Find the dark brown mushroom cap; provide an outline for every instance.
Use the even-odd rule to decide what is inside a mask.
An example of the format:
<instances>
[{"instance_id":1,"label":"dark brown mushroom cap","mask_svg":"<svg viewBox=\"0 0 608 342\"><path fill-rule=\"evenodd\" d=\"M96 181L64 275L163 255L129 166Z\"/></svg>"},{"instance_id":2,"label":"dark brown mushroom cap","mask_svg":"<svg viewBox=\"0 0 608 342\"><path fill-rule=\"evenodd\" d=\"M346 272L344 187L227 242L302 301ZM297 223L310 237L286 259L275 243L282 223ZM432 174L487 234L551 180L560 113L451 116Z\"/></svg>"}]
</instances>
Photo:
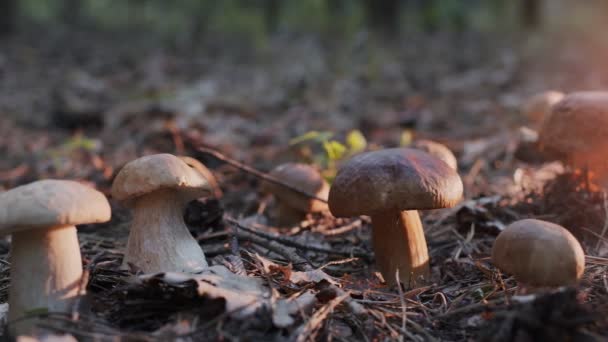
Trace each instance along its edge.
<instances>
[{"instance_id":1,"label":"dark brown mushroom cap","mask_svg":"<svg viewBox=\"0 0 608 342\"><path fill-rule=\"evenodd\" d=\"M608 92L592 91L577 92L566 95L563 99L552 107L551 114L544 123L540 132L539 141L542 147L550 153L560 155L568 159L576 159L581 161L587 158L592 160L598 155L598 151L608 151Z\"/></svg>"},{"instance_id":2,"label":"dark brown mushroom cap","mask_svg":"<svg viewBox=\"0 0 608 342\"><path fill-rule=\"evenodd\" d=\"M170 154L156 154L142 157L127 163L116 176L112 185L112 196L118 200L130 204L135 199L141 196L160 190L172 189L182 194L185 201L192 200L209 194L212 190L206 178L193 168L177 157Z\"/></svg>"},{"instance_id":3,"label":"dark brown mushroom cap","mask_svg":"<svg viewBox=\"0 0 608 342\"><path fill-rule=\"evenodd\" d=\"M413 210L436 209L454 206L462 197L463 185L459 175L452 168L442 161L424 152L408 148L395 148L359 154L350 159L340 168L329 193L329 209L335 217L347 217L359 215L371 215L378 212L393 210Z\"/></svg>"},{"instance_id":4,"label":"dark brown mushroom cap","mask_svg":"<svg viewBox=\"0 0 608 342\"><path fill-rule=\"evenodd\" d=\"M429 140L421 139L422 140L417 140L412 143L411 147L425 152L443 161L456 171L457 169L457 160L451 150L446 146L440 143Z\"/></svg>"},{"instance_id":5,"label":"dark brown mushroom cap","mask_svg":"<svg viewBox=\"0 0 608 342\"><path fill-rule=\"evenodd\" d=\"M0 234L6 234L33 229L44 229L61 226L106 222L110 219L111 213L109 204L105 196L100 192L90 187L74 181L49 179L43 180L20 186L0 194Z\"/></svg>"},{"instance_id":6,"label":"dark brown mushroom cap","mask_svg":"<svg viewBox=\"0 0 608 342\"><path fill-rule=\"evenodd\" d=\"M574 284L580 279L584 271L585 257L581 245L571 233L563 227L553 223L534 219L524 219L512 223L501 232L495 241L492 250L492 260L495 266L507 273L514 275L516 279L526 284L538 286L562 286Z\"/></svg>"},{"instance_id":7,"label":"dark brown mushroom cap","mask_svg":"<svg viewBox=\"0 0 608 342\"><path fill-rule=\"evenodd\" d=\"M298 163L285 163L274 168L269 174L273 177L299 190L323 199L327 199L329 191L329 186L318 171L310 165ZM288 206L303 212L317 212L327 210L327 203L311 198L305 196L286 187L270 182L266 181L262 183L262 191L270 193L276 196L279 201L286 202Z\"/></svg>"}]
</instances>

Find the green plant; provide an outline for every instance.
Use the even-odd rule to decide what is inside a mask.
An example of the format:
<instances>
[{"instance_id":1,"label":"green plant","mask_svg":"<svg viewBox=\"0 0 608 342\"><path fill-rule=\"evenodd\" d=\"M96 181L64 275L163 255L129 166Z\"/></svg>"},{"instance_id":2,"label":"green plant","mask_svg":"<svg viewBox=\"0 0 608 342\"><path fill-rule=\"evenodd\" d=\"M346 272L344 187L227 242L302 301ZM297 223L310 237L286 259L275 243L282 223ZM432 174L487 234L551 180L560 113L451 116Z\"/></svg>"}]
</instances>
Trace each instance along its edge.
<instances>
[{"instance_id":1,"label":"green plant","mask_svg":"<svg viewBox=\"0 0 608 342\"><path fill-rule=\"evenodd\" d=\"M332 132L324 131L311 131L290 140L289 145L295 148L299 149L300 155L307 159L306 162L318 165L321 169L321 173L330 183L335 176L338 162L355 154L364 151L367 147L367 141L363 134L357 130L353 130L348 133L343 141L332 139L334 135Z\"/></svg>"}]
</instances>

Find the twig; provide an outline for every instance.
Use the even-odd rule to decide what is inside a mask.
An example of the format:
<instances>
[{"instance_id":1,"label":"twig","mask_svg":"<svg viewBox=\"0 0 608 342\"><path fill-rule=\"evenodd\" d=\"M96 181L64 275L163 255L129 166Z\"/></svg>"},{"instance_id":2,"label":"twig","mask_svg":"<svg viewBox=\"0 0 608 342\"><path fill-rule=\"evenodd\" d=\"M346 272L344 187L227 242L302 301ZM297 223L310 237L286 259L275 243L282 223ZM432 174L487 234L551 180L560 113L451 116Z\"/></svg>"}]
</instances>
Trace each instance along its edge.
<instances>
[{"instance_id":1,"label":"twig","mask_svg":"<svg viewBox=\"0 0 608 342\"><path fill-rule=\"evenodd\" d=\"M358 257L370 260L372 256L368 253L336 250L332 249L305 245L297 242L285 237L277 236L257 230L251 227L244 225L234 218L224 214L224 219L231 224L237 226L241 229L256 235L265 239L276 241L284 245L300 249L329 254L330 255L337 255L351 257Z\"/></svg>"},{"instance_id":2,"label":"twig","mask_svg":"<svg viewBox=\"0 0 608 342\"><path fill-rule=\"evenodd\" d=\"M406 303L405 301L403 291L401 286L401 282L399 276L399 270L397 267L395 274L395 278L397 283L397 287L401 304L402 316L402 330L407 333L407 315L406 317L407 309Z\"/></svg>"},{"instance_id":3,"label":"twig","mask_svg":"<svg viewBox=\"0 0 608 342\"><path fill-rule=\"evenodd\" d=\"M322 323L333 310L341 303L346 300L349 295L348 293L345 293L335 298L316 312L306 323L298 329L296 333L297 335L295 341L300 342L310 341L314 341Z\"/></svg>"},{"instance_id":4,"label":"twig","mask_svg":"<svg viewBox=\"0 0 608 342\"><path fill-rule=\"evenodd\" d=\"M597 242L596 247L595 245L596 252L598 252L602 242L602 238L605 236L606 232L608 229L608 202L607 195L606 191L602 191L603 205L604 212L605 216L603 227L600 235L601 237Z\"/></svg>"},{"instance_id":5,"label":"twig","mask_svg":"<svg viewBox=\"0 0 608 342\"><path fill-rule=\"evenodd\" d=\"M286 183L275 177L273 177L254 168L238 161L228 157L216 150L210 148L198 146L197 149L199 152L207 154L236 168L240 170L272 183L285 187L304 196L320 201L327 204L327 200L301 190L290 185Z\"/></svg>"}]
</instances>

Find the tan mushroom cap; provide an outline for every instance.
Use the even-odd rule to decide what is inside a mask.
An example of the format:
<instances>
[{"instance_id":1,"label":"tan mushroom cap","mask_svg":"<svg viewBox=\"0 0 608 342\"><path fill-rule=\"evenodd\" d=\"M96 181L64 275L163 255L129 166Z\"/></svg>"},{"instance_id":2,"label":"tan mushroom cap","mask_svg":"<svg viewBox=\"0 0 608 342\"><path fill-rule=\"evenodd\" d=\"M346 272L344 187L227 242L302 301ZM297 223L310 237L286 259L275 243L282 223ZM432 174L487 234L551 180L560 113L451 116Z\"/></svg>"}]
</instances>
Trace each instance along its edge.
<instances>
[{"instance_id":1,"label":"tan mushroom cap","mask_svg":"<svg viewBox=\"0 0 608 342\"><path fill-rule=\"evenodd\" d=\"M425 152L443 161L456 171L457 169L457 160L451 150L446 146L440 143L429 140L421 139L422 140L417 140L412 143L411 147Z\"/></svg>"},{"instance_id":2,"label":"tan mushroom cap","mask_svg":"<svg viewBox=\"0 0 608 342\"><path fill-rule=\"evenodd\" d=\"M299 190L323 199L327 199L329 191L329 186L318 171L310 165L298 163L285 163L274 168L270 173L271 176L280 180L290 185ZM266 181L262 185L262 191L274 194L280 201L286 202L288 206L303 212L317 212L327 210L327 203L311 198L280 185Z\"/></svg>"},{"instance_id":3,"label":"tan mushroom cap","mask_svg":"<svg viewBox=\"0 0 608 342\"><path fill-rule=\"evenodd\" d=\"M526 284L538 286L561 286L574 284L581 278L585 265L585 257L581 245L571 233L560 225L536 219L524 219L512 223L499 234L492 248L492 262L501 270L513 275L520 281Z\"/></svg>"},{"instance_id":4,"label":"tan mushroom cap","mask_svg":"<svg viewBox=\"0 0 608 342\"><path fill-rule=\"evenodd\" d=\"M347 217L359 215L371 215L378 212L390 210L419 210L445 208L453 206L461 199L463 191L463 184L457 172L442 161L424 152L408 148L393 148L359 154L350 159L340 168L329 193L329 209L335 217Z\"/></svg>"},{"instance_id":5,"label":"tan mushroom cap","mask_svg":"<svg viewBox=\"0 0 608 342\"><path fill-rule=\"evenodd\" d=\"M551 112L553 106L564 98L564 93L552 90L536 93L526 101L524 103L522 107L522 112L530 121L536 125L540 125L547 119Z\"/></svg>"},{"instance_id":6,"label":"tan mushroom cap","mask_svg":"<svg viewBox=\"0 0 608 342\"><path fill-rule=\"evenodd\" d=\"M109 220L111 216L111 211L106 197L95 189L74 181L49 179L38 181L9 190L0 194L0 234L6 234L33 229L39 229L62 226L104 222Z\"/></svg>"},{"instance_id":7,"label":"tan mushroom cap","mask_svg":"<svg viewBox=\"0 0 608 342\"><path fill-rule=\"evenodd\" d=\"M592 91L577 92L566 95L561 101L554 105L551 114L542 126L539 138L540 143L547 152L554 152L578 164L587 160L600 162L605 159L603 152L608 151L608 92Z\"/></svg>"},{"instance_id":8,"label":"tan mushroom cap","mask_svg":"<svg viewBox=\"0 0 608 342\"><path fill-rule=\"evenodd\" d=\"M177 157L170 154L158 154L141 157L126 164L117 175L112 186L112 196L118 200L128 203L135 198L160 190L167 189L181 190L184 194L186 200L198 198L210 193L212 190L206 178Z\"/></svg>"}]
</instances>

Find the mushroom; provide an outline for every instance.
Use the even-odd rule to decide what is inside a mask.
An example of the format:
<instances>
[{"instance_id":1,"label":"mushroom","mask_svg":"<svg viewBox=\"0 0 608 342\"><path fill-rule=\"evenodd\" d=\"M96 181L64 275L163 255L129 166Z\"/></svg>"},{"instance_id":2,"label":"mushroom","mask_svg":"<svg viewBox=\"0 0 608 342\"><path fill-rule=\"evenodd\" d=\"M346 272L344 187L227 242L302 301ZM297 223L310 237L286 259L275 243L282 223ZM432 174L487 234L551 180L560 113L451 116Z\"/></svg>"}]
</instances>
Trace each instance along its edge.
<instances>
[{"instance_id":1,"label":"mushroom","mask_svg":"<svg viewBox=\"0 0 608 342\"><path fill-rule=\"evenodd\" d=\"M281 225L290 225L299 222L305 217L306 213L319 212L327 210L327 203L306 196L282 185L266 181L262 183L262 191L273 194L276 197L278 205L278 223ZM303 192L313 195L322 199L327 199L329 191L329 185L315 168L306 164L296 163L285 163L273 169L270 173L271 176Z\"/></svg>"},{"instance_id":2,"label":"mushroom","mask_svg":"<svg viewBox=\"0 0 608 342\"><path fill-rule=\"evenodd\" d=\"M450 149L446 146L440 143L429 140L421 139L422 140L417 140L412 143L411 147L425 152L443 161L453 169L456 170L458 169L457 162L456 158Z\"/></svg>"},{"instance_id":3,"label":"mushroom","mask_svg":"<svg viewBox=\"0 0 608 342\"><path fill-rule=\"evenodd\" d=\"M112 186L112 196L133 209L133 220L123 263L125 265L131 264L145 273L164 272L170 271L195 273L201 271L207 267L205 256L201 248L190 233L183 219L183 212L188 202L205 195L209 195L212 190L207 180L198 172L177 157L169 154L158 154L143 157L127 163L116 176Z\"/></svg>"},{"instance_id":4,"label":"mushroom","mask_svg":"<svg viewBox=\"0 0 608 342\"><path fill-rule=\"evenodd\" d=\"M543 122L547 119L551 112L552 107L564 97L564 93L551 90L538 93L534 95L525 101L522 107L522 112L531 123L533 127L537 128L542 126Z\"/></svg>"},{"instance_id":5,"label":"mushroom","mask_svg":"<svg viewBox=\"0 0 608 342\"><path fill-rule=\"evenodd\" d=\"M41 308L53 312L69 312L77 297L85 293L85 289L80 288L83 271L80 250L75 225L82 224L105 222L111 218L110 206L104 195L94 189L74 181L60 180L43 180L20 186L0 194L0 234L12 234L11 255L11 286L9 292L9 310L8 317L14 324L11 330L15 333L26 333L34 323L28 320L16 323L14 320L22 317L32 311Z\"/></svg>"},{"instance_id":6,"label":"mushroom","mask_svg":"<svg viewBox=\"0 0 608 342\"><path fill-rule=\"evenodd\" d=\"M523 219L515 222L506 227L498 236L494 243L492 250L492 261L500 270L513 275L517 280L525 284L544 287L563 286L576 284L581 278L585 265L585 257L582 247L575 237L565 228L557 224L535 219Z\"/></svg>"},{"instance_id":7,"label":"mushroom","mask_svg":"<svg viewBox=\"0 0 608 342\"><path fill-rule=\"evenodd\" d=\"M555 157L576 168L583 168L592 172L592 179L597 180L598 185L608 187L608 161L604 153L608 150L608 92L588 91L586 92L577 92L566 95L562 100L552 107L551 114L544 123L540 132L539 141L541 148L546 155Z\"/></svg>"},{"instance_id":8,"label":"mushroom","mask_svg":"<svg viewBox=\"0 0 608 342\"><path fill-rule=\"evenodd\" d=\"M348 217L362 214L371 216L373 229L372 236L376 262L385 280L391 285L395 283L395 271L399 270L400 282L408 287L416 284L420 278L429 278L429 258L423 228L417 210L445 208L455 205L462 197L463 185L459 175L452 168L442 161L424 152L408 148L394 148L355 155L340 168L329 193L329 209L335 217Z\"/></svg>"},{"instance_id":9,"label":"mushroom","mask_svg":"<svg viewBox=\"0 0 608 342\"><path fill-rule=\"evenodd\" d=\"M198 160L194 158L187 156L177 156L189 166L193 168L201 174L206 179L213 190L212 193L215 198L221 198L223 194L221 189L215 177L211 171L202 163Z\"/></svg>"}]
</instances>

